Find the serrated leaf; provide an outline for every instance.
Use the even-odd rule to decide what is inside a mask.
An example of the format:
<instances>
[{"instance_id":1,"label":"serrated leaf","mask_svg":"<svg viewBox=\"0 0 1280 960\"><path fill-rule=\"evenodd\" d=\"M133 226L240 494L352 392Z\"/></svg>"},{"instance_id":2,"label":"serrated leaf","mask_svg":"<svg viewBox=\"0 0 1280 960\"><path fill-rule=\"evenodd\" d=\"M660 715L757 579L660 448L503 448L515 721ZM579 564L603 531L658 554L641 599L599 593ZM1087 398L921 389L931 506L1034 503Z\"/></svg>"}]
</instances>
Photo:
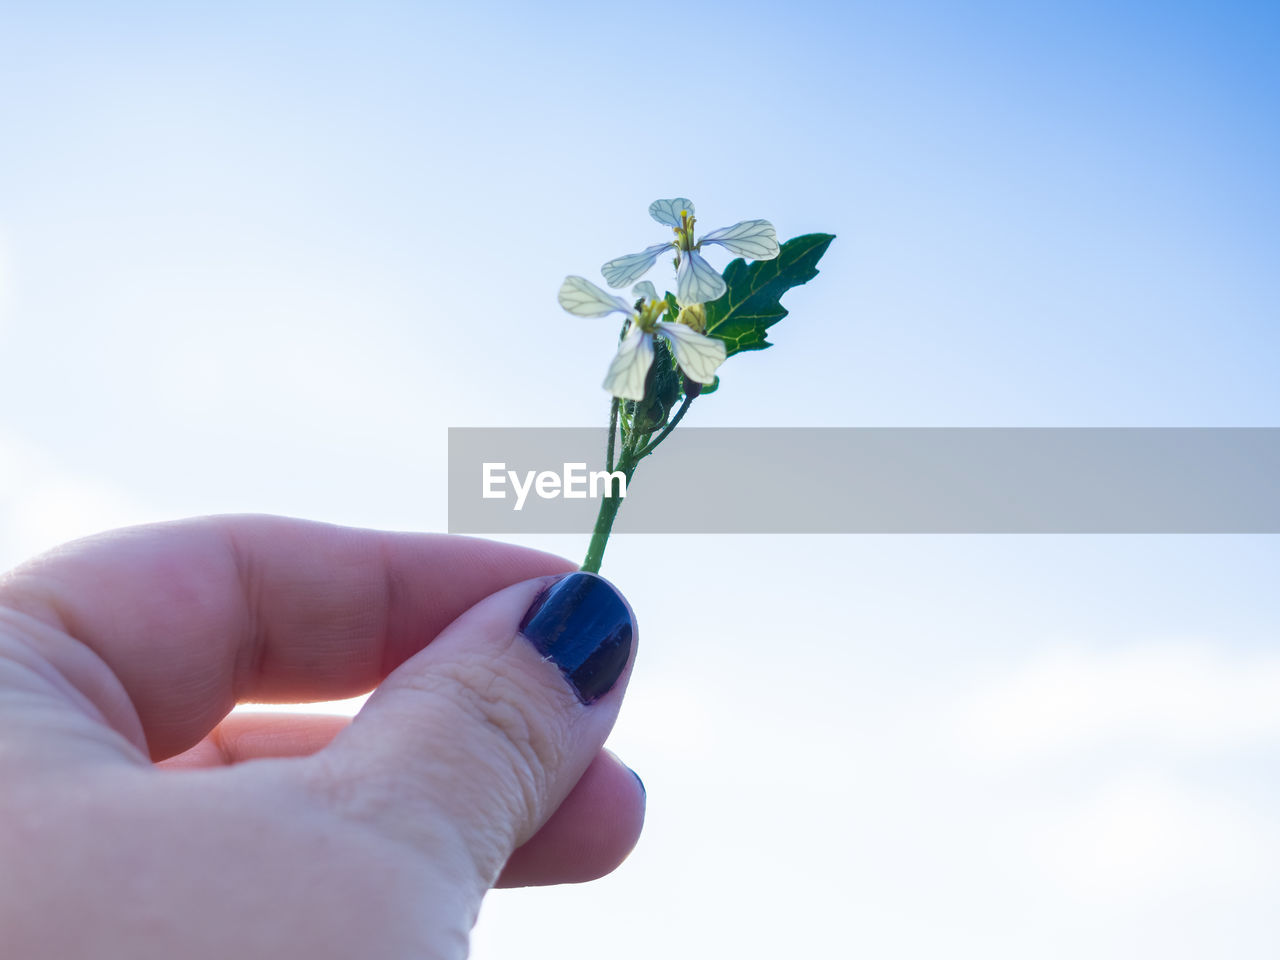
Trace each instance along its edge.
<instances>
[{"instance_id":1,"label":"serrated leaf","mask_svg":"<svg viewBox=\"0 0 1280 960\"><path fill-rule=\"evenodd\" d=\"M806 283L818 274L817 265L835 235L815 233L794 238L783 244L778 257L770 260L755 261L749 267L743 259L733 260L722 274L728 289L721 298L706 305L706 333L725 342L727 357L746 350L759 350L771 346L766 337L766 330L789 313L780 303L781 298L789 289Z\"/></svg>"}]
</instances>

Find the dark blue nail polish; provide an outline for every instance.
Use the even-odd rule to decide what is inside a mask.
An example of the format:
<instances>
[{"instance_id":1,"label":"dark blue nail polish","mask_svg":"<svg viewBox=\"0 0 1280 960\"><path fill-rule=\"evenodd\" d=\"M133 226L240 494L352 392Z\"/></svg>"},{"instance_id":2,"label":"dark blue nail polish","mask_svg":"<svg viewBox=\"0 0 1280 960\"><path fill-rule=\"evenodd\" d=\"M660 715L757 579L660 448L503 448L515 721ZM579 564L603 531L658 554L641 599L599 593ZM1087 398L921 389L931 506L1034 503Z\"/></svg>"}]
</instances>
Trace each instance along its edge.
<instances>
[{"instance_id":1,"label":"dark blue nail polish","mask_svg":"<svg viewBox=\"0 0 1280 960\"><path fill-rule=\"evenodd\" d=\"M608 582L593 574L578 572L563 577L539 595L526 614L519 629L543 656L556 664L584 703L591 703L610 690L624 670L631 649L633 630L630 614L622 598Z\"/></svg>"}]
</instances>

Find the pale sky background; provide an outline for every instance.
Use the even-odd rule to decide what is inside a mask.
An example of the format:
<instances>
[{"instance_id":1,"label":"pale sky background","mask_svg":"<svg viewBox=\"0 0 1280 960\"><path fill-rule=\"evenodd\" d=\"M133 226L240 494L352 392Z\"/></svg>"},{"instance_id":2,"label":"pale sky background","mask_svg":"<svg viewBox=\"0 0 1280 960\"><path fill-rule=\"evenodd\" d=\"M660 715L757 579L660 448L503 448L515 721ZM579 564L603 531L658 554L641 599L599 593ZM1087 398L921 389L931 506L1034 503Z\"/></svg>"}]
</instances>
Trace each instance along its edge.
<instances>
[{"instance_id":1,"label":"pale sky background","mask_svg":"<svg viewBox=\"0 0 1280 960\"><path fill-rule=\"evenodd\" d=\"M773 349L732 359L718 394L695 405L689 423L732 426L1280 426L1280 7L1261 3L709 3L644 7L575 3L0 3L0 568L66 539L117 525L203 513L258 511L403 530L443 530L448 426L601 426L609 406L600 386L617 323L570 318L554 302L560 279L662 239L645 208L656 197L692 197L706 228L767 216L785 237L818 230L838 234L816 282L791 294ZM1280 540L1262 537L625 537L612 542L603 568L637 608L643 646L612 747L644 777L651 798L645 838L618 874L592 885L494 894L475 933L475 958L678 957L1274 958L1280 949L1273 908L1280 896ZM522 540L580 559L587 534Z\"/></svg>"}]
</instances>

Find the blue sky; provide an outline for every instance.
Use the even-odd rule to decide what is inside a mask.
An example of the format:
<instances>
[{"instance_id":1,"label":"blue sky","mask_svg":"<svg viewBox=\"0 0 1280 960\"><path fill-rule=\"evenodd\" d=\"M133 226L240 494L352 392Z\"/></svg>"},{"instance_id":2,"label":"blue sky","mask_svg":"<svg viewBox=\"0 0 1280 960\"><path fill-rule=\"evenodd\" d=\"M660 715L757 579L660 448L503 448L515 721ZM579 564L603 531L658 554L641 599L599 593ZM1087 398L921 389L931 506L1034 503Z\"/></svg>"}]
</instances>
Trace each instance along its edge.
<instances>
[{"instance_id":1,"label":"blue sky","mask_svg":"<svg viewBox=\"0 0 1280 960\"><path fill-rule=\"evenodd\" d=\"M563 314L554 301L560 279L661 239L645 208L656 197L691 196L706 228L768 216L784 237L820 230L837 235L816 282L791 294L772 349L727 363L720 392L695 406L689 422L725 426L1276 426L1280 409L1280 8L1260 3L825 4L800 1L651 7L587 4L0 3L0 567L64 539L122 523L246 509L399 529L443 529L448 426L602 426L608 400L599 388L617 326ZM501 894L485 909L476 956L565 956L561 931L571 918L637 958L681 942L745 957L829 953L832 942L878 957L1275 956L1277 942L1259 907L1276 899L1279 702L1277 547L1273 538L632 538L612 543L603 570L625 588L640 616L645 650L613 745L651 786L650 834L618 877L581 889ZM528 540L577 558L587 536ZM697 558L693 570L669 570L671 555Z\"/></svg>"}]
</instances>

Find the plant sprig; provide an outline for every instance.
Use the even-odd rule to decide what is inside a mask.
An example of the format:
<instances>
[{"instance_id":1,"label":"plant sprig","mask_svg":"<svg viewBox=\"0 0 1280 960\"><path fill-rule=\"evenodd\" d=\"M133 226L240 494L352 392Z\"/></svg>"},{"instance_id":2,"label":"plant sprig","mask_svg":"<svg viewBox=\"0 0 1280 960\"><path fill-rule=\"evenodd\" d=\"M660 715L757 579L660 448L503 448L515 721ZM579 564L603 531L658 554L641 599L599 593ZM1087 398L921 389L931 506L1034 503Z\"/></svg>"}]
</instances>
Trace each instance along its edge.
<instances>
[{"instance_id":1,"label":"plant sprig","mask_svg":"<svg viewBox=\"0 0 1280 960\"><path fill-rule=\"evenodd\" d=\"M580 316L604 316L618 311L626 316L604 385L612 394L606 455L607 470L623 474L628 491L638 464L671 435L697 397L714 392L719 386L718 368L734 353L768 348L767 329L789 314L779 301L787 291L816 277L818 263L835 236L821 233L803 235L778 246L773 225L767 220L747 220L695 238L694 205L685 198L655 201L649 208L652 218L672 229L675 239L608 262L601 268L606 281L615 288L634 283L631 303L578 276L566 277L558 298L565 310ZM581 570L597 573L624 494L608 484ZM678 291L660 297L651 281L637 282L664 253L673 249ZM704 244L721 245L741 256L730 263L721 276L700 254Z\"/></svg>"}]
</instances>

